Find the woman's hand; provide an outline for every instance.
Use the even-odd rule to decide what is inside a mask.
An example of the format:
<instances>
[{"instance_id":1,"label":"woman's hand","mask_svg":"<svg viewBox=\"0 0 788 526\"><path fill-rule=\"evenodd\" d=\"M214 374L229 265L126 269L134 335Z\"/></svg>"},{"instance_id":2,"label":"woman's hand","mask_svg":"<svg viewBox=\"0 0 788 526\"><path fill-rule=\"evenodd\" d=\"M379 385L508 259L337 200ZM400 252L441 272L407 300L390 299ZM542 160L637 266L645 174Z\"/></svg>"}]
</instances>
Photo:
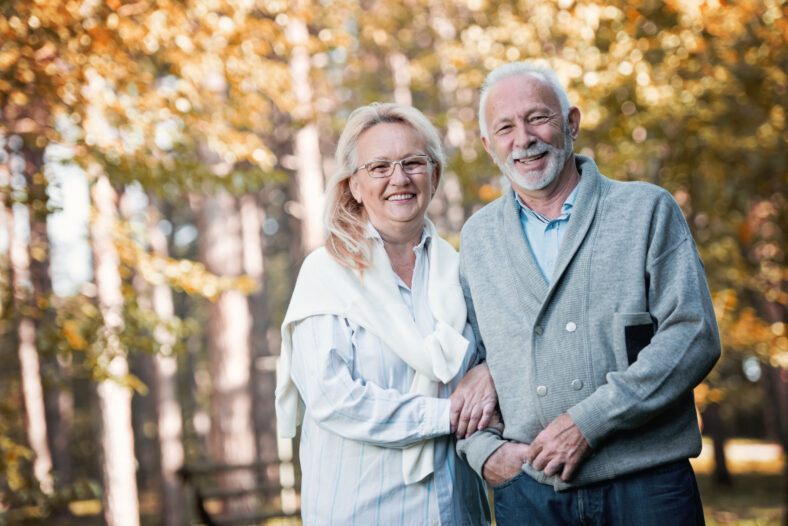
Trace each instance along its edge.
<instances>
[{"instance_id":1,"label":"woman's hand","mask_svg":"<svg viewBox=\"0 0 788 526\"><path fill-rule=\"evenodd\" d=\"M476 431L489 426L498 402L498 398L493 381L486 364L482 363L469 370L465 375L454 392L449 398L451 402L450 424L458 439L466 438Z\"/></svg>"}]
</instances>

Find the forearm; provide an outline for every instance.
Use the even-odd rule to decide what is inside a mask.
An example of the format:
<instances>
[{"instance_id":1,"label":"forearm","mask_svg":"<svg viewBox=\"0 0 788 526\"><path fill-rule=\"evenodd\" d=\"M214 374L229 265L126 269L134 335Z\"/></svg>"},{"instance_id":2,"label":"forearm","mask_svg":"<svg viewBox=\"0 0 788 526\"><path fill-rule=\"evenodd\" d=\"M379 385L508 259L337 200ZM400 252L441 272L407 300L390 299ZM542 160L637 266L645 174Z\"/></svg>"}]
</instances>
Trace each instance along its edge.
<instances>
[{"instance_id":1,"label":"forearm","mask_svg":"<svg viewBox=\"0 0 788 526\"><path fill-rule=\"evenodd\" d=\"M424 440L449 433L450 400L401 392L396 389L382 387L375 382L356 377L350 372L355 359L351 337L346 325L334 316L315 316L299 322L293 332L293 363L291 375L306 406L308 415L320 426L340 436L381 446L402 447Z\"/></svg>"},{"instance_id":2,"label":"forearm","mask_svg":"<svg viewBox=\"0 0 788 526\"><path fill-rule=\"evenodd\" d=\"M567 411L592 447L614 431L637 428L674 403L693 389L709 372L720 355L720 346L715 317L702 268L690 239L686 239L660 258L650 267L649 311L656 321L657 330L648 344L636 354L636 358L627 369L608 373L604 384L591 395Z\"/></svg>"},{"instance_id":3,"label":"forearm","mask_svg":"<svg viewBox=\"0 0 788 526\"><path fill-rule=\"evenodd\" d=\"M456 450L461 459L465 460L479 475L483 477L483 467L488 458L499 448L508 442L503 439L499 431L489 428L477 432L465 439L458 440L456 446Z\"/></svg>"},{"instance_id":4,"label":"forearm","mask_svg":"<svg viewBox=\"0 0 788 526\"><path fill-rule=\"evenodd\" d=\"M363 386L359 385L342 395L335 389L329 389L305 401L308 413L320 426L343 437L379 446L394 447L404 447L431 438L449 433L449 418L450 404L449 400L415 395L404 395L392 390L386 390L368 383Z\"/></svg>"}]
</instances>

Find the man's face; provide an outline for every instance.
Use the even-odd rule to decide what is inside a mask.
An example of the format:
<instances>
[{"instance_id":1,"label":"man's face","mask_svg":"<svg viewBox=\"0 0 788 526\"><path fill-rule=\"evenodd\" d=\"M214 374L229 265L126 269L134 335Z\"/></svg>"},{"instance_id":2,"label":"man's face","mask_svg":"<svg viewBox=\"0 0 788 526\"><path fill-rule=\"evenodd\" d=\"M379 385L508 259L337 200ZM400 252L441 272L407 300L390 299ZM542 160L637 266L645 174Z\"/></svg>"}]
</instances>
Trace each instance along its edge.
<instances>
[{"instance_id":1,"label":"man's face","mask_svg":"<svg viewBox=\"0 0 788 526\"><path fill-rule=\"evenodd\" d=\"M485 111L489 139L483 139L484 146L510 181L516 190L527 191L541 190L551 184L563 170L571 154L580 114L574 108L567 119L563 117L558 99L549 85L538 78L526 73L506 78L494 86L488 95Z\"/></svg>"}]
</instances>

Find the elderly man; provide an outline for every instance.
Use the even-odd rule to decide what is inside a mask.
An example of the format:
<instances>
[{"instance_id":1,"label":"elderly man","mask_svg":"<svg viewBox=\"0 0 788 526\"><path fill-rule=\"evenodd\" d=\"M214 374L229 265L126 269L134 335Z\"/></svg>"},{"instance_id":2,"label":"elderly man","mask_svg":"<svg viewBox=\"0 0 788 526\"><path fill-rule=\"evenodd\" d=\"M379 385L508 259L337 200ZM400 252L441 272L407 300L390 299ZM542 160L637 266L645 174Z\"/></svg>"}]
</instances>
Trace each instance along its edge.
<instances>
[{"instance_id":1,"label":"elderly man","mask_svg":"<svg viewBox=\"0 0 788 526\"><path fill-rule=\"evenodd\" d=\"M601 175L593 159L572 153L581 118L551 70L521 62L504 65L488 75L482 90L479 117L483 145L513 187L469 219L461 235L461 279L474 329L486 348L486 360L497 390L505 428L503 434L489 428L458 442L459 453L494 487L495 514L498 526L533 524L687 525L704 523L701 502L689 458L699 455L701 444L692 390L710 370L720 355L719 335L702 264L682 212L668 192L645 182L616 182Z\"/></svg>"}]
</instances>

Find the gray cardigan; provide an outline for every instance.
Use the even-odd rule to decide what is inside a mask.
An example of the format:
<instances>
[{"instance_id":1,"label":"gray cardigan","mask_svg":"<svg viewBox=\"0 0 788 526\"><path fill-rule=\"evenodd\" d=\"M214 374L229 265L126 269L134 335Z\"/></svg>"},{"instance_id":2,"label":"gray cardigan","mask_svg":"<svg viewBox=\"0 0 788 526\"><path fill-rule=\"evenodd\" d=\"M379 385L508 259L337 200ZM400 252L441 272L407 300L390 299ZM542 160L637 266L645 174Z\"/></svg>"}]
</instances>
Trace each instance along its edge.
<instances>
[{"instance_id":1,"label":"gray cardigan","mask_svg":"<svg viewBox=\"0 0 788 526\"><path fill-rule=\"evenodd\" d=\"M590 157L575 156L581 176L579 190L549 286L541 274L522 231L515 194L510 191L471 217L462 230L460 274L472 324L486 351L486 359L498 393L505 429L502 437L492 430L475 433L470 439L458 441L458 450L479 474L486 459L507 440L529 443L555 418L567 411L594 451L568 484L526 465L522 468L537 481L554 485L557 490L596 482L699 454L701 445L692 389L706 376L720 355L719 336L703 266L680 208L668 192L645 182L615 182L601 175Z\"/></svg>"}]
</instances>

